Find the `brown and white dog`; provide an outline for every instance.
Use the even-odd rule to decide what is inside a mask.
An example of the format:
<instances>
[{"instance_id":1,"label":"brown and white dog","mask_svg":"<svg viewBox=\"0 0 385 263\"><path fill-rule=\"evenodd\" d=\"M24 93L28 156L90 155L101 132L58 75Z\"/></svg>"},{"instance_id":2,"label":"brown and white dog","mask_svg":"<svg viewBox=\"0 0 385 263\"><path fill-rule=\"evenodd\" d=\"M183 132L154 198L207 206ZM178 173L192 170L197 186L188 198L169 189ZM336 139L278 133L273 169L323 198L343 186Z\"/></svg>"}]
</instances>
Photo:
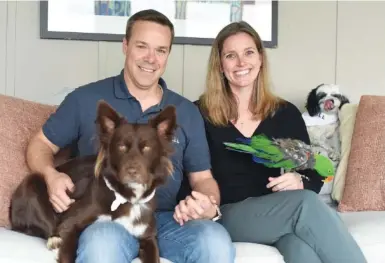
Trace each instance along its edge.
<instances>
[{"instance_id":1,"label":"brown and white dog","mask_svg":"<svg viewBox=\"0 0 385 263\"><path fill-rule=\"evenodd\" d=\"M47 239L47 245L49 249L58 249L58 262L63 263L71 263L75 262L78 240L81 233L87 226L98 220L111 220L123 225L128 232L139 239L140 247L139 256L143 263L155 263L160 261L156 235L157 235L154 215L155 205L154 196L156 188L164 183L173 170L172 164L169 158L173 151L172 140L176 127L176 112L173 106L167 107L147 124L130 124L105 102L99 102L96 123L97 125L100 145L98 155L75 158L57 167L58 171L69 175L75 186L74 191L67 194L76 201L64 213L56 213L50 203L46 184L42 176L38 174L28 175L20 184L12 195L10 211L10 218L12 230Z\"/></svg>"}]
</instances>

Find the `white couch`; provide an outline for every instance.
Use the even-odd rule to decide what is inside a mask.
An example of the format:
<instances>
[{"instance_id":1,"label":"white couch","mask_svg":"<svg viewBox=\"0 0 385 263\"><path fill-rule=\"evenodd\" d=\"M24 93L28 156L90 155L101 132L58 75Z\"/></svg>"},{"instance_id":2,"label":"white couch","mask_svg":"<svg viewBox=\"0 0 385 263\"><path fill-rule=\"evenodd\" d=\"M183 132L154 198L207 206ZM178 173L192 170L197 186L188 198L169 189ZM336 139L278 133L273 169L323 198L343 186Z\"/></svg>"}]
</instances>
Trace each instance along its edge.
<instances>
[{"instance_id":1,"label":"white couch","mask_svg":"<svg viewBox=\"0 0 385 263\"><path fill-rule=\"evenodd\" d=\"M367 259L368 263L385 263L385 212L358 212L340 213L342 219L346 224L349 230L361 248ZM4 228L0 228L0 263L55 263L55 254L46 249L45 242L41 239L31 237L8 230ZM283 256L273 247L263 245L247 243L234 243L236 247L236 263L284 263ZM162 263L169 262L162 259ZM335 209L333 206L331 209ZM139 260L134 261L139 262Z\"/></svg>"},{"instance_id":2,"label":"white couch","mask_svg":"<svg viewBox=\"0 0 385 263\"><path fill-rule=\"evenodd\" d=\"M10 169L0 169L0 202L0 225L6 223L7 203L12 190L23 177L27 171L23 159L24 157L27 140L43 122L54 108L6 96L0 96L0 124L0 149L2 154L0 160L0 166L5 166ZM341 217L361 248L369 263L385 263L385 211L373 212L365 211L367 212L358 212L340 213ZM55 263L55 255L47 249L43 240L31 237L8 230L4 227L0 227L0 263ZM235 243L236 249L236 263L284 263L283 258L277 250L273 247L263 245L246 243ZM330 203L330 189L327 189L318 196L326 202ZM330 205L331 209L336 209L334 205ZM339 184L344 183L340 179Z\"/></svg>"}]
</instances>

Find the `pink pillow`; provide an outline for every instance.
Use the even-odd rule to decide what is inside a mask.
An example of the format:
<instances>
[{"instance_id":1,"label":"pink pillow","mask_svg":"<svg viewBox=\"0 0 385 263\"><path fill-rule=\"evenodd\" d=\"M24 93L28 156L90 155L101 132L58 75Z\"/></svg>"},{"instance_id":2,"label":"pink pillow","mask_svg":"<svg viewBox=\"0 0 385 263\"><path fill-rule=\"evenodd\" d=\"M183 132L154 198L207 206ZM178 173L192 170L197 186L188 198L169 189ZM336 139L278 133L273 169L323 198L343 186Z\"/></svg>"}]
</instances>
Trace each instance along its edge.
<instances>
[{"instance_id":1,"label":"pink pillow","mask_svg":"<svg viewBox=\"0 0 385 263\"><path fill-rule=\"evenodd\" d=\"M56 106L45 105L8 96L0 95L0 184L0 226L9 227L8 211L10 202L10 196L16 187L29 171L25 158L26 148L29 140L41 127L51 113L55 112Z\"/></svg>"},{"instance_id":2,"label":"pink pillow","mask_svg":"<svg viewBox=\"0 0 385 263\"><path fill-rule=\"evenodd\" d=\"M362 96L358 107L352 140L343 195L338 207L338 210L342 212L352 211L385 210L385 96Z\"/></svg>"}]
</instances>

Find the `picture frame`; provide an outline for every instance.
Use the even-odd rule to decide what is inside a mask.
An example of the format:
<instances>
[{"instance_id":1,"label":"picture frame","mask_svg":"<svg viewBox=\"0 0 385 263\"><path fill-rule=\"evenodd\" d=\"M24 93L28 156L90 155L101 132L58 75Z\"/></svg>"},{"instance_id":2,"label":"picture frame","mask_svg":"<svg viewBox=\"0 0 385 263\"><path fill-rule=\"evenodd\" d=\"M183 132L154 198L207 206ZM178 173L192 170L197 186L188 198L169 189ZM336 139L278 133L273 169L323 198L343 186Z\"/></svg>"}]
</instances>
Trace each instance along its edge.
<instances>
[{"instance_id":1,"label":"picture frame","mask_svg":"<svg viewBox=\"0 0 385 263\"><path fill-rule=\"evenodd\" d=\"M276 48L278 43L278 0L256 0L252 1L246 0L135 0L112 1L75 0L62 0L58 1L40 1L40 39L54 39L96 41L121 42L124 36L126 24L129 16L137 11L150 8L160 11L169 17L175 28L174 44L195 45L211 45L219 30L232 21L244 20L254 27L261 37L266 48Z\"/></svg>"}]
</instances>

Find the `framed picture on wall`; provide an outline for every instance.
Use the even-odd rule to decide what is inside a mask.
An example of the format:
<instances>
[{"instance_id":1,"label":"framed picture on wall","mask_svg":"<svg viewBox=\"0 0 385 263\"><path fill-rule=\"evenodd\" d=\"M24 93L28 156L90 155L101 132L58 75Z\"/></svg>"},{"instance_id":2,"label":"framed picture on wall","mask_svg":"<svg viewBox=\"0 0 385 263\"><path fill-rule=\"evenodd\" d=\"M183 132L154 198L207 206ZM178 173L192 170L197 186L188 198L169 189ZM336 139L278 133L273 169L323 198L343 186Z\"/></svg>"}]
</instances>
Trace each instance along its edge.
<instances>
[{"instance_id":1,"label":"framed picture on wall","mask_svg":"<svg viewBox=\"0 0 385 263\"><path fill-rule=\"evenodd\" d=\"M102 41L122 41L125 31L127 21L130 16L138 11L151 8L159 11L166 15L175 26L175 44L210 45L220 29L231 22L243 20L253 26L260 35L266 47L270 48L277 47L278 0L158 0L133 0L111 1L79 0L65 0L55 1L40 1L40 37L44 39L56 39Z\"/></svg>"}]
</instances>

